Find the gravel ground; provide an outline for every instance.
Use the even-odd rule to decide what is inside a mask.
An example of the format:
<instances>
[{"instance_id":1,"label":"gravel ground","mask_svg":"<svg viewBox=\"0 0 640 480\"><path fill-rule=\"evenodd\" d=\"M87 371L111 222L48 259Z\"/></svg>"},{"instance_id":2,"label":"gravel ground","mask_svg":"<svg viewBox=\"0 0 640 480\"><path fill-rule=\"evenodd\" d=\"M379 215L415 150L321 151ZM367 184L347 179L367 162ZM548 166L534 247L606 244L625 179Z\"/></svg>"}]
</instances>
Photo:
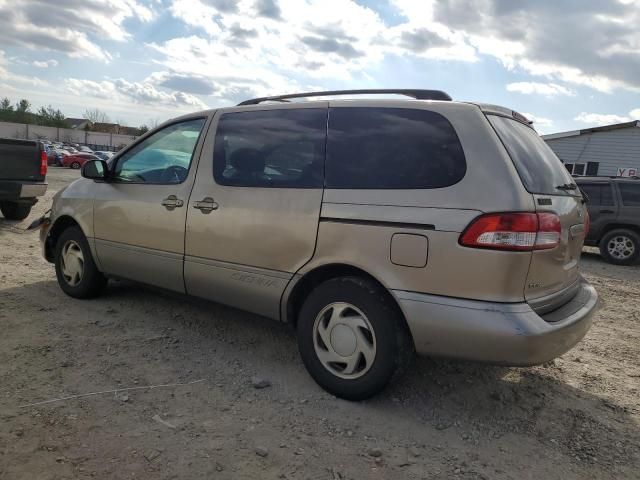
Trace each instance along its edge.
<instances>
[{"instance_id":1,"label":"gravel ground","mask_svg":"<svg viewBox=\"0 0 640 480\"><path fill-rule=\"evenodd\" d=\"M441 360L417 359L408 374L370 402L352 403L334 398L317 387L304 370L297 352L294 334L286 326L219 305L184 298L125 282L112 282L102 298L85 302L67 298L57 287L53 267L41 258L37 235L19 230L49 206L51 196L79 172L52 168L49 176L50 190L27 221L20 223L0 221L0 479L116 478L317 479L535 479L639 479L640 465L640 308L640 268L608 266L595 253L584 254L583 273L597 287L602 300L593 329L575 349L548 365L530 368L508 368ZM112 391L31 406L23 406L56 398Z\"/></svg>"}]
</instances>

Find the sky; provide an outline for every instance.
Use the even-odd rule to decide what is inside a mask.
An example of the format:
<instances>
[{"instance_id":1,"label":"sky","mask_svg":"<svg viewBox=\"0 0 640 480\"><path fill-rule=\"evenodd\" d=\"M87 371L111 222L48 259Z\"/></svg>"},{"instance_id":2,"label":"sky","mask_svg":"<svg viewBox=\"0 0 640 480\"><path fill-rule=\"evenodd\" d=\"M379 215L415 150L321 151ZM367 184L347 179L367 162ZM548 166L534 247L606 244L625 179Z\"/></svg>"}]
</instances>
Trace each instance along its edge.
<instances>
[{"instance_id":1,"label":"sky","mask_svg":"<svg viewBox=\"0 0 640 480\"><path fill-rule=\"evenodd\" d=\"M0 0L0 97L29 99L35 107L51 105L71 117L81 117L85 109L100 108L114 121L131 126L155 124L183 113L232 105L250 97L325 89L398 88L442 89L456 100L486 102L508 107L527 115L542 134L640 119L640 0L129 0Z\"/></svg>"}]
</instances>

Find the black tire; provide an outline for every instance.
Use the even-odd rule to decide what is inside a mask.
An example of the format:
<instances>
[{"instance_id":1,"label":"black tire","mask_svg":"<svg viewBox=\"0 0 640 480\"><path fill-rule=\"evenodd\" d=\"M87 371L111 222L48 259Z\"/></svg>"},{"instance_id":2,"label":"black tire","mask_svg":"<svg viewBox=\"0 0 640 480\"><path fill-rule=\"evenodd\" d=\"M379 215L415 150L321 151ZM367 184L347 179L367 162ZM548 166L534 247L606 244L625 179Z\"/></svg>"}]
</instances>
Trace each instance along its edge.
<instances>
[{"instance_id":1,"label":"black tire","mask_svg":"<svg viewBox=\"0 0 640 480\"><path fill-rule=\"evenodd\" d=\"M80 169L81 166L79 162L73 162L72 164L71 162L70 168L75 169Z\"/></svg>"},{"instance_id":2,"label":"black tire","mask_svg":"<svg viewBox=\"0 0 640 480\"><path fill-rule=\"evenodd\" d=\"M605 234L601 240L599 246L600 252L603 258L609 263L617 265L631 265L636 263L640 257L640 235L633 230L625 229L615 229ZM619 243L626 244L628 249L623 251L620 256L616 256L609 251L609 243L618 240ZM630 250L634 251L625 257L624 253Z\"/></svg>"},{"instance_id":3,"label":"black tire","mask_svg":"<svg viewBox=\"0 0 640 480\"><path fill-rule=\"evenodd\" d=\"M318 286L309 294L302 307L298 318L297 329L298 346L304 363L309 373L320 386L335 396L356 401L366 399L378 393L389 383L396 373L402 371L414 355L414 347L410 334L399 309L387 292L373 281L358 277L341 277L326 281ZM375 340L375 356L367 371L357 378L343 378L333 373L322 362L316 352L317 333L315 329L316 321L322 311L339 302L345 302L357 308L366 318L373 331Z\"/></svg>"},{"instance_id":4,"label":"black tire","mask_svg":"<svg viewBox=\"0 0 640 480\"><path fill-rule=\"evenodd\" d=\"M5 218L9 220L22 220L26 218L29 214L33 205L8 201L4 201L0 203L0 210Z\"/></svg>"},{"instance_id":5,"label":"black tire","mask_svg":"<svg viewBox=\"0 0 640 480\"><path fill-rule=\"evenodd\" d=\"M56 243L54 260L57 279L60 287L66 294L72 297L82 299L92 298L98 296L106 285L107 281L106 277L98 270L92 257L91 251L85 236L79 227L74 226L68 228L62 232ZM80 249L83 258L82 265L82 272L77 284L73 284L66 278L63 269L63 249L72 242Z\"/></svg>"}]
</instances>

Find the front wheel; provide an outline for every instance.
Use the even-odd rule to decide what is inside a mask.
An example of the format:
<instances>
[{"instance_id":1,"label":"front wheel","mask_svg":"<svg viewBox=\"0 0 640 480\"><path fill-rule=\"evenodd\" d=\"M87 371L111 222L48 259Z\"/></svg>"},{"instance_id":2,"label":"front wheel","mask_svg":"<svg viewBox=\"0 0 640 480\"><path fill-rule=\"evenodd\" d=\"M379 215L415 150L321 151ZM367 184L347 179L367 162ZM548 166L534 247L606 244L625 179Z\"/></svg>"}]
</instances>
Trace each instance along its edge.
<instances>
[{"instance_id":1,"label":"front wheel","mask_svg":"<svg viewBox=\"0 0 640 480\"><path fill-rule=\"evenodd\" d=\"M60 287L69 296L82 299L96 297L106 284L107 280L97 268L93 260L89 245L83 233L79 227L69 227L62 233L57 241L55 249L55 266L57 279Z\"/></svg>"},{"instance_id":2,"label":"front wheel","mask_svg":"<svg viewBox=\"0 0 640 480\"><path fill-rule=\"evenodd\" d=\"M310 374L321 387L336 396L350 400L361 400L371 397L383 389L395 374L413 355L413 344L401 314L387 292L372 281L358 277L341 277L324 282L313 290L304 303L300 312L297 328L298 345L304 363Z\"/></svg>"},{"instance_id":3,"label":"front wheel","mask_svg":"<svg viewBox=\"0 0 640 480\"><path fill-rule=\"evenodd\" d=\"M600 243L600 252L604 259L610 263L618 265L630 265L635 263L638 259L640 255L640 235L633 231L628 229L616 229L605 234Z\"/></svg>"},{"instance_id":4,"label":"front wheel","mask_svg":"<svg viewBox=\"0 0 640 480\"><path fill-rule=\"evenodd\" d=\"M71 163L70 167L73 169L79 169L81 166L79 162L74 162L72 163Z\"/></svg>"},{"instance_id":5,"label":"front wheel","mask_svg":"<svg viewBox=\"0 0 640 480\"><path fill-rule=\"evenodd\" d=\"M4 201L0 203L0 210L5 218L9 220L22 220L26 218L29 214L31 210L32 206L28 204L14 202Z\"/></svg>"}]
</instances>

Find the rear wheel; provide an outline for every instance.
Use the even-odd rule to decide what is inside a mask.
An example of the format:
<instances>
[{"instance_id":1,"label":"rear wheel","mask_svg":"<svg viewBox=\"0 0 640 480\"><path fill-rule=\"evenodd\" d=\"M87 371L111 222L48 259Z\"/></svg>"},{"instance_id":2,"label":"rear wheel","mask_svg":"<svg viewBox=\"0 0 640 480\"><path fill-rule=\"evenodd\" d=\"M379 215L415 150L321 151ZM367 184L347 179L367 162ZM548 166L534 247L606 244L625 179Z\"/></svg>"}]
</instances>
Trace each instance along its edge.
<instances>
[{"instance_id":1,"label":"rear wheel","mask_svg":"<svg viewBox=\"0 0 640 480\"><path fill-rule=\"evenodd\" d=\"M81 166L79 162L74 162L72 163L71 163L70 167L73 169L79 169Z\"/></svg>"},{"instance_id":2,"label":"rear wheel","mask_svg":"<svg viewBox=\"0 0 640 480\"><path fill-rule=\"evenodd\" d=\"M96 297L108 282L98 269L93 260L89 245L83 233L79 227L68 227L58 238L55 249L55 266L57 279L60 287L69 296L82 299Z\"/></svg>"},{"instance_id":3,"label":"rear wheel","mask_svg":"<svg viewBox=\"0 0 640 480\"><path fill-rule=\"evenodd\" d=\"M631 265L637 261L640 255L640 236L634 231L627 229L618 229L608 232L602 239L599 246L601 254L609 263L620 265Z\"/></svg>"},{"instance_id":4,"label":"rear wheel","mask_svg":"<svg viewBox=\"0 0 640 480\"><path fill-rule=\"evenodd\" d=\"M302 306L297 324L298 344L303 361L310 374L321 387L336 396L350 400L361 400L371 397L383 389L397 372L413 355L413 344L401 314L387 292L372 281L357 277L343 277L326 281L312 291Z\"/></svg>"},{"instance_id":5,"label":"rear wheel","mask_svg":"<svg viewBox=\"0 0 640 480\"><path fill-rule=\"evenodd\" d=\"M0 203L0 210L5 218L9 220L22 220L26 218L29 214L31 210L32 205L23 203L4 201Z\"/></svg>"}]
</instances>

